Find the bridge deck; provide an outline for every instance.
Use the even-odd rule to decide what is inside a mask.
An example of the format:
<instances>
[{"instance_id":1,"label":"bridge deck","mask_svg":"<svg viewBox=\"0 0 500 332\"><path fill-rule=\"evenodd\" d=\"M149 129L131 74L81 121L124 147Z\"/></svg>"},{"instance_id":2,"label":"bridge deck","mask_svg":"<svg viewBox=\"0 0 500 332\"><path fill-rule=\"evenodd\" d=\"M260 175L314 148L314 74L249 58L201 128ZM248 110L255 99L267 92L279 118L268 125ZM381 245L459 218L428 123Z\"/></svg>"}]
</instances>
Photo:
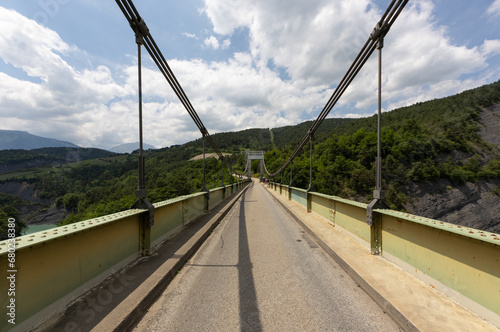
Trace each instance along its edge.
<instances>
[{"instance_id":1,"label":"bridge deck","mask_svg":"<svg viewBox=\"0 0 500 332\"><path fill-rule=\"evenodd\" d=\"M135 330L140 331L237 331L309 331L330 330L369 331L399 331L398 326L367 295L346 273L336 262L332 260L272 198L260 184L255 183L247 191L195 256L185 266L156 304L150 310Z\"/></svg>"}]
</instances>

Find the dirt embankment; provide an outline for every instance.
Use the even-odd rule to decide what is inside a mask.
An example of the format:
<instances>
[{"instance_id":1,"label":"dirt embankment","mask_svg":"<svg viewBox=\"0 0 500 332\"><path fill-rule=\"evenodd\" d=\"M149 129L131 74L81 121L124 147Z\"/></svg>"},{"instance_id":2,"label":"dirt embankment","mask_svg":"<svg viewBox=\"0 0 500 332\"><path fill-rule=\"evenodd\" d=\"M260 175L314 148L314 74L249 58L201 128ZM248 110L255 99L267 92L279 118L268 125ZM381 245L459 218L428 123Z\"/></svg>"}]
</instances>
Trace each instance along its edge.
<instances>
[{"instance_id":1,"label":"dirt embankment","mask_svg":"<svg viewBox=\"0 0 500 332\"><path fill-rule=\"evenodd\" d=\"M218 159L219 159L217 153L206 153L205 156L205 158L209 158L212 157ZM190 161L203 159L203 154L201 154L189 159ZM223 153L224 156L229 156L232 154L227 153Z\"/></svg>"}]
</instances>

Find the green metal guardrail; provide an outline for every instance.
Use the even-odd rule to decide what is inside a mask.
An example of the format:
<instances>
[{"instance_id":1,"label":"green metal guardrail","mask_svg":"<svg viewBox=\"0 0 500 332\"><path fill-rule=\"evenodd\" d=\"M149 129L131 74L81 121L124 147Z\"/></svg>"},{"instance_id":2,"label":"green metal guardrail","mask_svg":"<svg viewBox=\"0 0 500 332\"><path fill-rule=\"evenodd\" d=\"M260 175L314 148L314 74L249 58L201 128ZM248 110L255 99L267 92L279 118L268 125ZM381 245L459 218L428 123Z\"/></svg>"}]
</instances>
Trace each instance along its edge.
<instances>
[{"instance_id":1,"label":"green metal guardrail","mask_svg":"<svg viewBox=\"0 0 500 332\"><path fill-rule=\"evenodd\" d=\"M324 217L333 226L339 226L370 246L373 253L379 254L416 276L421 278L475 312L480 312L482 316L494 317L498 320L500 313L500 235L391 210L375 209L375 222L372 227L367 224L366 204L313 192L309 192L305 201L303 197L305 190L278 184L272 184L271 188L282 195L296 201L309 211Z\"/></svg>"},{"instance_id":2,"label":"green metal guardrail","mask_svg":"<svg viewBox=\"0 0 500 332\"><path fill-rule=\"evenodd\" d=\"M154 204L154 224L151 228L145 227L143 215L147 210L134 209L15 238L15 262L13 268L9 268L9 255L8 240L0 241L0 290L5 293L0 295L1 317L0 331L7 331L14 327L18 330L22 331L48 318L58 318L53 314L62 314L61 310L69 303L84 293L164 240L174 235L191 222L206 212L207 208L211 209L242 188L246 183L235 184L210 190L209 195L205 192L197 193ZM15 299L15 325L8 323L10 298ZM10 274L15 276L13 297L7 294L11 285Z\"/></svg>"}]
</instances>

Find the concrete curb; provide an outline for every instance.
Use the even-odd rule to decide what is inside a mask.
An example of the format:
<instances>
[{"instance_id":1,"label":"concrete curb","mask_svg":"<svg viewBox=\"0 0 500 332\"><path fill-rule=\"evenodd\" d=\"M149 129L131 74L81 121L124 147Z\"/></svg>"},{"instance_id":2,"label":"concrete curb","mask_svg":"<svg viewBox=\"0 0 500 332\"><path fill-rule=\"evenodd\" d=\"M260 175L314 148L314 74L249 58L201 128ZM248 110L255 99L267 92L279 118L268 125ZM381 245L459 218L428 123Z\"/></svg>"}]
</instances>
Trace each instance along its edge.
<instances>
[{"instance_id":1,"label":"concrete curb","mask_svg":"<svg viewBox=\"0 0 500 332\"><path fill-rule=\"evenodd\" d=\"M241 196L248 188L250 183L231 199L227 205L218 212L193 236L179 249L175 253L172 258L166 261L143 283L92 329L92 331L132 331L135 326L143 317L149 308L161 295L182 267L199 248L230 210Z\"/></svg>"},{"instance_id":2,"label":"concrete curb","mask_svg":"<svg viewBox=\"0 0 500 332\"><path fill-rule=\"evenodd\" d=\"M341 257L305 224L285 205L277 198L271 194L274 200L296 221L317 244L331 257L347 272L352 279L360 285L360 286L402 329L409 332L420 331L412 322L387 299L371 285L362 278L350 264Z\"/></svg>"}]
</instances>

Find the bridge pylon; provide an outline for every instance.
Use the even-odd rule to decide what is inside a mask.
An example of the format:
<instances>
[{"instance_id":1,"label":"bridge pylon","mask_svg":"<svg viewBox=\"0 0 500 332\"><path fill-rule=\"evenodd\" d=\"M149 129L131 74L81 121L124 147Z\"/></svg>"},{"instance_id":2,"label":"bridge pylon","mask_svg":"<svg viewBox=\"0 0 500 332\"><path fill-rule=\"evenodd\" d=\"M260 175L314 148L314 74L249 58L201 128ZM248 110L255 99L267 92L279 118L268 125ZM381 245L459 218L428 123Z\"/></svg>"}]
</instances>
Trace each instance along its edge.
<instances>
[{"instance_id":1,"label":"bridge pylon","mask_svg":"<svg viewBox=\"0 0 500 332\"><path fill-rule=\"evenodd\" d=\"M251 177L251 164L252 160L260 160L260 176L261 180L263 178L264 170L264 151L246 151L247 157L247 166L246 168L248 173L247 173L249 180Z\"/></svg>"}]
</instances>

